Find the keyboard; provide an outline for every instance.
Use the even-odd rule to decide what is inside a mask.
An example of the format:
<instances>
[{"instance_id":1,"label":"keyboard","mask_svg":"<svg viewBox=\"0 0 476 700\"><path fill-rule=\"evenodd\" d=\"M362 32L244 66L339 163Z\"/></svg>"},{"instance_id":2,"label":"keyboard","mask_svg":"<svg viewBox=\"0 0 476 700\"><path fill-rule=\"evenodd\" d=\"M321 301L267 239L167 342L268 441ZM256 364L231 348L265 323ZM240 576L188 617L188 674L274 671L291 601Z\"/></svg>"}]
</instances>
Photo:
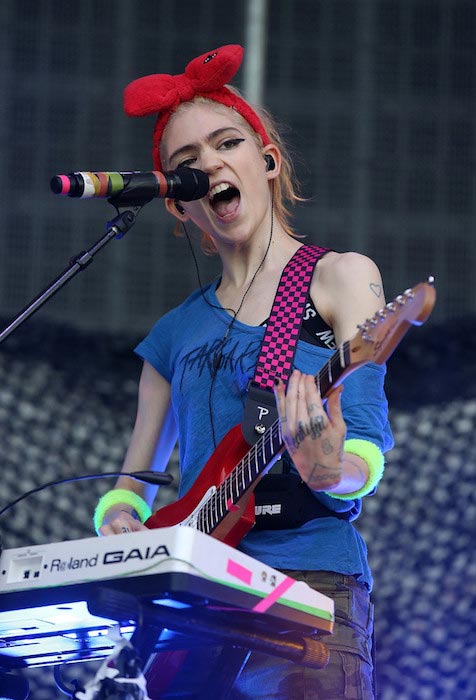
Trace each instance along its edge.
<instances>
[{"instance_id":1,"label":"keyboard","mask_svg":"<svg viewBox=\"0 0 476 700\"><path fill-rule=\"evenodd\" d=\"M326 596L210 536L190 527L175 526L102 538L90 538L5 550L0 557L0 662L4 667L37 666L101 658L109 654L115 643L111 638L111 630L120 628L122 635L129 638L135 633L139 621L138 605L159 624L186 635L187 624L194 621L207 635L207 624L212 636L236 627L238 636L259 635L262 630L274 635L293 634L332 633L334 622L334 602Z\"/></svg>"}]
</instances>

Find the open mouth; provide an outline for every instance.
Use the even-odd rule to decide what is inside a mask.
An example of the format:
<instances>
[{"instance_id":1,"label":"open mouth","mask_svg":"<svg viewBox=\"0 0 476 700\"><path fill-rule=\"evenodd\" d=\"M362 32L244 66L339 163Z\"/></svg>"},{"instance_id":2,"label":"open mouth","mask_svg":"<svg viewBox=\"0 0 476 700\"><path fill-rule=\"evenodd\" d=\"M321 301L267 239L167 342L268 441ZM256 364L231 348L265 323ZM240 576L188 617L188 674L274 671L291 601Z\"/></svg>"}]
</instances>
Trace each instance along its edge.
<instances>
[{"instance_id":1,"label":"open mouth","mask_svg":"<svg viewBox=\"0 0 476 700\"><path fill-rule=\"evenodd\" d=\"M210 205L217 215L223 218L231 216L237 209L240 202L240 194L239 190L230 184L225 182L215 185L210 191L209 196Z\"/></svg>"}]
</instances>

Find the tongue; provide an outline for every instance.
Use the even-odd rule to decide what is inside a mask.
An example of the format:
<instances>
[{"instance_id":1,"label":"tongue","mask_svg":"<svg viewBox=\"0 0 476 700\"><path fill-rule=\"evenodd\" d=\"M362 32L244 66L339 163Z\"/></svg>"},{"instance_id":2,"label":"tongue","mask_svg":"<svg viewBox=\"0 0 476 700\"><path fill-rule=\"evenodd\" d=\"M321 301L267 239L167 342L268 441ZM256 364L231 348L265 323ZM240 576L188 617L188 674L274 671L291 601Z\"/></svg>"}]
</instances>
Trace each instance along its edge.
<instances>
[{"instance_id":1,"label":"tongue","mask_svg":"<svg viewBox=\"0 0 476 700\"><path fill-rule=\"evenodd\" d=\"M214 209L218 216L224 218L234 213L238 207L239 203L239 197L233 197L232 199L227 201L223 200L216 203Z\"/></svg>"}]
</instances>

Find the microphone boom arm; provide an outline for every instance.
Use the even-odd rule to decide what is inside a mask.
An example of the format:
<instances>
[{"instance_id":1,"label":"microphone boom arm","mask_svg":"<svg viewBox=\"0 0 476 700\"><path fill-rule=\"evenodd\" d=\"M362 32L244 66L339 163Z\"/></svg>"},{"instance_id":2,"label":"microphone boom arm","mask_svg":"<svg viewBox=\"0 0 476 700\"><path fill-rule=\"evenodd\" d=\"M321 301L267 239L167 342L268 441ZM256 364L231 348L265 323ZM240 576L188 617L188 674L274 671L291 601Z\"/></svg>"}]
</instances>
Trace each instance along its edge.
<instances>
[{"instance_id":1,"label":"microphone boom arm","mask_svg":"<svg viewBox=\"0 0 476 700\"><path fill-rule=\"evenodd\" d=\"M107 200L116 208L117 216L106 224L106 233L88 249L71 258L69 266L25 307L4 330L0 332L0 343L4 341L7 337L40 308L69 281L79 272L83 271L93 260L95 254L114 238L121 239L135 223L137 215L147 202L151 201L151 197L141 203L124 206L120 196Z\"/></svg>"}]
</instances>

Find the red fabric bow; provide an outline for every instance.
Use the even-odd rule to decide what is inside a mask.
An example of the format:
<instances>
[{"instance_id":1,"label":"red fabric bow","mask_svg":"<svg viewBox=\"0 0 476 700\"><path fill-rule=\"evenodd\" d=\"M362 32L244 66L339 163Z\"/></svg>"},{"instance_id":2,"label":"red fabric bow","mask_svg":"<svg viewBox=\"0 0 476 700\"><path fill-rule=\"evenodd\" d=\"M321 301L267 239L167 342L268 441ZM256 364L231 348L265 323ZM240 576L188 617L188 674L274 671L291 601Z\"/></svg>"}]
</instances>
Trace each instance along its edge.
<instances>
[{"instance_id":1,"label":"red fabric bow","mask_svg":"<svg viewBox=\"0 0 476 700\"><path fill-rule=\"evenodd\" d=\"M228 45L193 59L186 67L184 73L178 75L158 74L145 76L134 81L127 86L124 93L124 108L127 116L141 116L173 110L182 102L189 101L196 95L214 91L221 88L232 79L240 67L243 56L243 47L236 45Z\"/></svg>"},{"instance_id":2,"label":"red fabric bow","mask_svg":"<svg viewBox=\"0 0 476 700\"><path fill-rule=\"evenodd\" d=\"M161 170L159 147L164 129L171 115L180 103L192 100L195 96L200 95L234 108L241 114L261 137L265 146L269 142L269 138L259 117L248 103L225 86L237 72L242 62L243 48L238 45L226 45L193 59L186 67L184 73L176 75L162 74L149 75L135 80L126 87L124 93L124 111L129 116L144 116L152 114L158 115L154 131L153 146L153 158L156 169Z\"/></svg>"}]
</instances>

